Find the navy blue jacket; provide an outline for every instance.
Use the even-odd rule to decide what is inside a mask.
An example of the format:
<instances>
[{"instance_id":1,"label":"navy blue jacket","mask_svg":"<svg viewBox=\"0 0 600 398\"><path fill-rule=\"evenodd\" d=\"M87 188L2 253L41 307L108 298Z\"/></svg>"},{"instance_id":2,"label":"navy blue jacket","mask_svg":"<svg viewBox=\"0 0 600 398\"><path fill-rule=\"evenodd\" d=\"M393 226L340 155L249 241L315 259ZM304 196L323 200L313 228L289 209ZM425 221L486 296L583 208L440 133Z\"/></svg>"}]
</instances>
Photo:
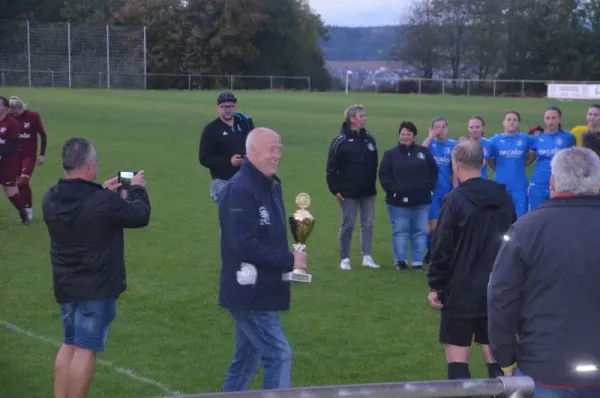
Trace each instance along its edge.
<instances>
[{"instance_id":1,"label":"navy blue jacket","mask_svg":"<svg viewBox=\"0 0 600 398\"><path fill-rule=\"evenodd\" d=\"M594 196L555 198L547 201L515 222L507 234L508 238L503 241L495 261L488 286L488 324L490 348L498 364L504 368L516 362L520 370L537 382L567 388L600 388L600 372L579 372L574 368L578 365L600 365L600 291L598 284L600 273L597 250L600 227L598 216L600 212L600 198Z\"/></svg>"},{"instance_id":2,"label":"navy blue jacket","mask_svg":"<svg viewBox=\"0 0 600 398\"><path fill-rule=\"evenodd\" d=\"M229 309L239 309L261 311L284 311L290 308L290 282L283 281L282 274L293 271L294 259L288 245L286 216L283 202L281 185L279 179L266 177L251 164L248 160L244 160L240 170L226 185L222 192L219 204L219 214L221 230L221 255L222 261L219 302L222 307ZM257 267L257 279L255 285L240 285L237 280L237 274L243 262Z\"/></svg>"}]
</instances>

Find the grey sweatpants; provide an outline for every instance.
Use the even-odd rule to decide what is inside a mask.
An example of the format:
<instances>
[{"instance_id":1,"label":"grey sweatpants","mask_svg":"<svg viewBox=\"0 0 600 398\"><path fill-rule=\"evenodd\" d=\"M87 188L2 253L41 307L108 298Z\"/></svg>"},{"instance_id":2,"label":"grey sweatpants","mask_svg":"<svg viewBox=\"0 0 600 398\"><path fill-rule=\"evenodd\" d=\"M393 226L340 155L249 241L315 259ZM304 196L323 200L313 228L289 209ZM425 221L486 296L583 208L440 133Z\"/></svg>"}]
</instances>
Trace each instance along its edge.
<instances>
[{"instance_id":1,"label":"grey sweatpants","mask_svg":"<svg viewBox=\"0 0 600 398\"><path fill-rule=\"evenodd\" d=\"M358 212L360 211L360 221L361 225L360 229L361 251L363 256L371 255L372 245L373 227L375 215L375 200L376 196L371 196L358 199L345 199L341 201L341 208L342 224L339 231L339 243L340 259L345 259L350 257L350 250L353 232Z\"/></svg>"}]
</instances>

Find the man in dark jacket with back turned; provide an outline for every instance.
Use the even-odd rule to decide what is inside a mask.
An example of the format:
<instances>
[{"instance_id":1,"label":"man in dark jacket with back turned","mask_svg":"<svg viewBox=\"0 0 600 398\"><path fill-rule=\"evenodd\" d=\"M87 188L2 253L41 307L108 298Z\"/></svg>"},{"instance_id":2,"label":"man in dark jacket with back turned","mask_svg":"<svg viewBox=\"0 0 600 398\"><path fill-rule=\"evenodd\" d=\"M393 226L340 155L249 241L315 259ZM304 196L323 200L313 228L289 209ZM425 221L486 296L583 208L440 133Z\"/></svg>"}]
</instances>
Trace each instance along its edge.
<instances>
[{"instance_id":1,"label":"man in dark jacket with back turned","mask_svg":"<svg viewBox=\"0 0 600 398\"><path fill-rule=\"evenodd\" d=\"M505 369L505 375L515 374L529 376L535 381L534 397L579 398L598 397L600 393L600 272L597 247L600 234L600 158L589 148L574 147L558 151L551 162L550 199L515 222L507 234L495 262L488 287L488 306L490 347L500 366Z\"/></svg>"},{"instance_id":2,"label":"man in dark jacket with back turned","mask_svg":"<svg viewBox=\"0 0 600 398\"><path fill-rule=\"evenodd\" d=\"M434 309L441 309L440 341L445 347L448 379L470 379L468 360L472 340L481 345L490 377L502 376L502 370L490 354L487 327L487 287L490 274L504 235L517 218L514 205L504 186L493 181L481 179L481 169L484 163L483 149L478 142L462 139L452 151L453 173L460 185L444 197L436 230L433 236L428 279L430 289L429 304Z\"/></svg>"},{"instance_id":3,"label":"man in dark jacket with back turned","mask_svg":"<svg viewBox=\"0 0 600 398\"><path fill-rule=\"evenodd\" d=\"M375 138L365 130L366 120L364 109L361 105L351 105L344 113L345 121L342 125L339 135L332 141L327 160L326 176L328 187L341 205L342 224L339 231L340 269L345 270L350 270L350 247L357 214L360 210L362 263L364 267L379 268L372 257L372 234L375 215L375 206L378 159L378 153Z\"/></svg>"},{"instance_id":4,"label":"man in dark jacket with back turned","mask_svg":"<svg viewBox=\"0 0 600 398\"><path fill-rule=\"evenodd\" d=\"M65 141L62 152L62 162L66 177L48 190L43 199L42 212L50 237L50 250L55 298L60 308L64 337L55 362L55 397L85 397L93 378L96 353L104 351L109 328L116 315L116 300L126 288L123 229L144 227L149 223L150 205L145 188L144 174L141 170L132 180L131 185L120 195L114 191L121 187L116 178L109 180L102 186L93 182L97 176L97 154L90 142L80 137Z\"/></svg>"}]
</instances>

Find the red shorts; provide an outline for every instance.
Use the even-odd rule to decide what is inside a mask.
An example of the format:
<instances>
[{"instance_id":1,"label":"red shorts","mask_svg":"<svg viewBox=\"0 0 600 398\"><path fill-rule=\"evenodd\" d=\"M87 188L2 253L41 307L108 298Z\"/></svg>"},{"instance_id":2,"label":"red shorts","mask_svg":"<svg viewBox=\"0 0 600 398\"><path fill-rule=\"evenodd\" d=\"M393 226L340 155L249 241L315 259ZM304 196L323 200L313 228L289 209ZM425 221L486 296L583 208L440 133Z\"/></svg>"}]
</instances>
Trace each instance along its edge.
<instances>
[{"instance_id":1,"label":"red shorts","mask_svg":"<svg viewBox=\"0 0 600 398\"><path fill-rule=\"evenodd\" d=\"M37 155L35 154L19 154L20 162L20 174L25 174L31 177L32 175L37 162Z\"/></svg>"},{"instance_id":2,"label":"red shorts","mask_svg":"<svg viewBox=\"0 0 600 398\"><path fill-rule=\"evenodd\" d=\"M0 159L0 185L6 187L12 187L17 185L17 179L20 175L20 163L18 155L13 155L7 159Z\"/></svg>"}]
</instances>

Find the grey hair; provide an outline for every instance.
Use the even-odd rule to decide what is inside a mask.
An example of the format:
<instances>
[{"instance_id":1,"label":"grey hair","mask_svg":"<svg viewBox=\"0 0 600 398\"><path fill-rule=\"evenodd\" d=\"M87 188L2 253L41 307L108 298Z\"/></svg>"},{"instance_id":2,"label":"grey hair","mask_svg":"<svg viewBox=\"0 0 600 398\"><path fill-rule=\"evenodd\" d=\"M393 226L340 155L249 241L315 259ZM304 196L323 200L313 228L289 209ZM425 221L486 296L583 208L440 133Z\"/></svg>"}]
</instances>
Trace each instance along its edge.
<instances>
[{"instance_id":1,"label":"grey hair","mask_svg":"<svg viewBox=\"0 0 600 398\"><path fill-rule=\"evenodd\" d=\"M68 174L83 167L85 164L95 164L97 161L97 154L95 149L89 140L82 138L71 138L64 143L62 150L62 163L64 171Z\"/></svg>"},{"instance_id":2,"label":"grey hair","mask_svg":"<svg viewBox=\"0 0 600 398\"><path fill-rule=\"evenodd\" d=\"M600 159L597 154L588 148L578 147L573 147L559 151L554 157L551 162L551 168L554 179L554 192L560 194L589 195L598 195L600 192Z\"/></svg>"},{"instance_id":3,"label":"grey hair","mask_svg":"<svg viewBox=\"0 0 600 398\"><path fill-rule=\"evenodd\" d=\"M15 96L11 96L9 100L9 107L12 109L26 109L27 104L25 104L23 100L19 97Z\"/></svg>"},{"instance_id":4,"label":"grey hair","mask_svg":"<svg viewBox=\"0 0 600 398\"><path fill-rule=\"evenodd\" d=\"M346 123L350 123L350 119L356 117L356 115L360 112L364 112L364 106L359 104L355 104L350 106L344 111L344 119Z\"/></svg>"},{"instance_id":5,"label":"grey hair","mask_svg":"<svg viewBox=\"0 0 600 398\"><path fill-rule=\"evenodd\" d=\"M483 167L484 155L483 149L479 142L462 137L452 151L452 161L466 169L479 171Z\"/></svg>"}]
</instances>

